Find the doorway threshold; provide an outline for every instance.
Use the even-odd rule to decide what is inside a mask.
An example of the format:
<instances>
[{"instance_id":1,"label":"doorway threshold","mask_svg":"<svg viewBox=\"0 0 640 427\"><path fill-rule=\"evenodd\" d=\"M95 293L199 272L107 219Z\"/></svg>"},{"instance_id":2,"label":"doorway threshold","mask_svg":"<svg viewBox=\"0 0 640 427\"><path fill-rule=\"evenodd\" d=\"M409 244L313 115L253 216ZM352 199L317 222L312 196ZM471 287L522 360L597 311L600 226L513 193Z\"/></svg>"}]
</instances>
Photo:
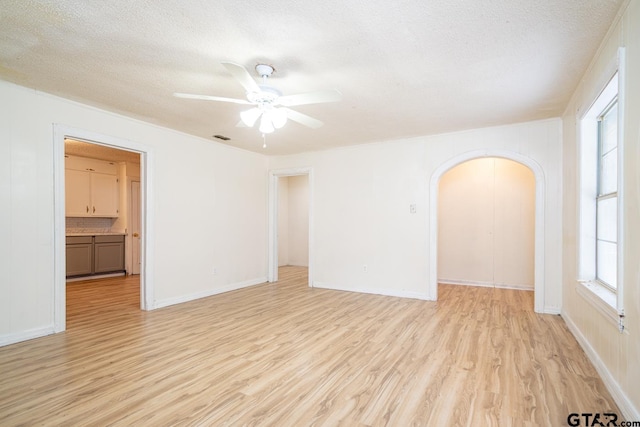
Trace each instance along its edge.
<instances>
[{"instance_id":1,"label":"doorway threshold","mask_svg":"<svg viewBox=\"0 0 640 427\"><path fill-rule=\"evenodd\" d=\"M118 272L116 273L104 274L98 275L84 276L68 278L66 279L66 283L81 281L85 281L106 278L122 276L126 276L126 272Z\"/></svg>"}]
</instances>

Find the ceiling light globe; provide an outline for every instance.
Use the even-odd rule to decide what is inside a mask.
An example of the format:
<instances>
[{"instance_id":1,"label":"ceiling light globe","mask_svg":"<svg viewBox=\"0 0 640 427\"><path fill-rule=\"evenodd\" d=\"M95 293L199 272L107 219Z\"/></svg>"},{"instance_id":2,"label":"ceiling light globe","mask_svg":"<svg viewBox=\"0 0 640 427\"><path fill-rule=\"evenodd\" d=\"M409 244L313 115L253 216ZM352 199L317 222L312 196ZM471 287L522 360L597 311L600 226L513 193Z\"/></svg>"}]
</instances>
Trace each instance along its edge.
<instances>
[{"instance_id":1,"label":"ceiling light globe","mask_svg":"<svg viewBox=\"0 0 640 427\"><path fill-rule=\"evenodd\" d=\"M266 113L262 115L262 117L259 129L261 133L265 134L272 133L275 129L272 122Z\"/></svg>"},{"instance_id":2,"label":"ceiling light globe","mask_svg":"<svg viewBox=\"0 0 640 427\"><path fill-rule=\"evenodd\" d=\"M274 127L277 129L281 128L286 124L287 120L287 115L286 110L279 108L274 108L270 113L270 117Z\"/></svg>"},{"instance_id":3,"label":"ceiling light globe","mask_svg":"<svg viewBox=\"0 0 640 427\"><path fill-rule=\"evenodd\" d=\"M240 113L241 119L244 124L249 127L253 127L255 123L260 116L262 112L259 108L255 107L254 108L244 111Z\"/></svg>"}]
</instances>

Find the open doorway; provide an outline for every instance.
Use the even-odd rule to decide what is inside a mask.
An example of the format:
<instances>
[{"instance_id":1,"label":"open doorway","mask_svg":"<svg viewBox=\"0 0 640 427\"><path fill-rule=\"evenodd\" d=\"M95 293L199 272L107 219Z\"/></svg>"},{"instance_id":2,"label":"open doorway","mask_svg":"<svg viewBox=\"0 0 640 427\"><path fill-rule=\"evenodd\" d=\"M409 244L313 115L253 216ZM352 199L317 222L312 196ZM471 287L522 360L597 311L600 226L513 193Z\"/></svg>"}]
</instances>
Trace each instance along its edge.
<instances>
[{"instance_id":1,"label":"open doorway","mask_svg":"<svg viewBox=\"0 0 640 427\"><path fill-rule=\"evenodd\" d=\"M66 274L67 282L102 278L108 276L140 274L141 201L140 196L140 153L114 148L69 138L65 138L65 222L66 244Z\"/></svg>"},{"instance_id":2,"label":"open doorway","mask_svg":"<svg viewBox=\"0 0 640 427\"><path fill-rule=\"evenodd\" d=\"M278 267L291 266L308 267L309 209L308 175L278 177L278 255Z\"/></svg>"},{"instance_id":3,"label":"open doorway","mask_svg":"<svg viewBox=\"0 0 640 427\"><path fill-rule=\"evenodd\" d=\"M439 185L438 216L438 283L515 289L534 291L535 207L535 178L531 170L524 165L508 159L489 157L465 161L442 175Z\"/></svg>"},{"instance_id":4,"label":"open doorway","mask_svg":"<svg viewBox=\"0 0 640 427\"><path fill-rule=\"evenodd\" d=\"M313 257L312 248L313 228L312 213L312 202L313 198L312 173L311 168L298 169L274 171L270 172L269 211L269 270L268 281L273 282L278 281L278 268L288 266L308 267L308 285L312 286Z\"/></svg>"},{"instance_id":5,"label":"open doorway","mask_svg":"<svg viewBox=\"0 0 640 427\"><path fill-rule=\"evenodd\" d=\"M89 252L91 245L96 245L95 238L86 243L85 252L93 270L86 277L101 273L120 269L120 265L114 266L115 259L123 263L121 273L133 273L137 270L132 266L134 254L132 247L135 243L131 231L131 225L138 223L140 248L139 254L140 264L135 280L138 284L139 306L142 310L152 309L153 289L149 274L149 264L151 260L149 238L146 232L151 221L149 194L150 183L148 169L151 154L148 147L133 142L54 124L54 148L55 200L54 223L55 255L54 328L57 333L66 329L67 239L69 234L88 234L105 236L99 239L102 261L96 270L94 260L95 254ZM97 198L104 198L104 204L83 203L81 207L82 214L78 214L80 195L74 194L70 204L66 197L71 190L67 184L67 156L72 156L76 162L74 173L78 174L84 161L87 173L99 172L90 163L94 162L98 168L107 167L106 173L88 177L89 187L78 184L90 193L102 184L110 191L97 193ZM135 222L132 218L131 191L138 182L138 217ZM123 155L122 161L98 159L105 153ZM74 141L79 148L66 150L64 141ZM123 237L122 248L117 248L120 242L115 235ZM71 274L83 278L76 270ZM117 184L112 179L115 172ZM101 210L101 206L107 206L107 210Z\"/></svg>"}]
</instances>

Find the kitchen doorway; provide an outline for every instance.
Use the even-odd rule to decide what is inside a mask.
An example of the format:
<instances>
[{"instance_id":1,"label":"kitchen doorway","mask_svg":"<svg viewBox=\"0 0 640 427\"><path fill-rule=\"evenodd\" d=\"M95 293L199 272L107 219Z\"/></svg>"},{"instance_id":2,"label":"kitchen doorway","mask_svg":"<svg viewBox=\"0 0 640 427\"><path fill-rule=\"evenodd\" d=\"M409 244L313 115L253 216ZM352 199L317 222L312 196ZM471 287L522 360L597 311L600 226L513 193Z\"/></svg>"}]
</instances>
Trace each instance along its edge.
<instances>
[{"instance_id":1,"label":"kitchen doorway","mask_svg":"<svg viewBox=\"0 0 640 427\"><path fill-rule=\"evenodd\" d=\"M313 286L313 173L311 168L270 171L269 212L269 264L268 279L270 283L278 280L278 267L282 265L291 265L308 266L308 286Z\"/></svg>"},{"instance_id":2,"label":"kitchen doorway","mask_svg":"<svg viewBox=\"0 0 640 427\"><path fill-rule=\"evenodd\" d=\"M145 145L105 135L98 134L79 129L70 128L60 125L54 125L54 207L55 286L54 291L54 329L56 333L66 330L66 245L67 223L65 204L65 140L72 140L87 144L97 150L103 149L120 150L138 155L139 161L139 173L136 179L132 179L124 173L119 173L119 179L123 184L123 188L132 188L130 184L136 180L139 184L138 191L139 229L138 233L140 245L139 257L140 261L139 275L140 309L145 310L153 309L153 284L150 265L153 259L151 252L152 247L150 243L151 239L146 230L150 229L153 218L149 194L151 185L149 164L151 164L152 150ZM126 207L114 222L121 221L120 226L131 221L130 205L126 202L127 196L123 195ZM127 224L126 233L128 238L133 237L130 228ZM131 263L127 261L127 271L132 271ZM128 241L129 253L133 244Z\"/></svg>"},{"instance_id":3,"label":"kitchen doorway","mask_svg":"<svg viewBox=\"0 0 640 427\"><path fill-rule=\"evenodd\" d=\"M66 273L67 281L85 281L110 276L140 274L140 247L140 154L136 152L65 138L65 216L66 238Z\"/></svg>"}]
</instances>

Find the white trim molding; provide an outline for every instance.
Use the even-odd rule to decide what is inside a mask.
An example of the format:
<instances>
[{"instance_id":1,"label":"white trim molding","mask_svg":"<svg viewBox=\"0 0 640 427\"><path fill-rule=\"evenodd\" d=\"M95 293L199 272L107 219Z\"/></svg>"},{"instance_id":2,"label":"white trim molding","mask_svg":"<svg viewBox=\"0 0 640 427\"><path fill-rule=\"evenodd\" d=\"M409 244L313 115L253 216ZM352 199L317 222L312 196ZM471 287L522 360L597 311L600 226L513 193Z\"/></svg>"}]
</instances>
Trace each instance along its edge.
<instances>
[{"instance_id":1,"label":"white trim molding","mask_svg":"<svg viewBox=\"0 0 640 427\"><path fill-rule=\"evenodd\" d=\"M534 262L534 310L538 313L557 313L559 308L545 306L545 178L543 169L538 163L529 157L505 149L482 149L462 153L442 163L434 172L431 177L429 191L430 198L429 209L429 221L428 258L430 269L427 290L428 300L437 300L438 274L437 270L438 256L438 197L440 180L445 173L456 166L470 160L489 157L503 158L517 162L527 167L533 172L535 179L535 239Z\"/></svg>"},{"instance_id":2,"label":"white trim molding","mask_svg":"<svg viewBox=\"0 0 640 427\"><path fill-rule=\"evenodd\" d=\"M215 289L177 297L160 300L155 302L154 310L155 309L183 303L200 299L232 291L267 283L266 277L261 277L259 278L253 279L237 283L225 285L225 286Z\"/></svg>"},{"instance_id":3,"label":"white trim molding","mask_svg":"<svg viewBox=\"0 0 640 427\"><path fill-rule=\"evenodd\" d=\"M593 306L609 321L619 327L622 332L622 321L623 317L620 317L616 308L616 302L617 298L615 293L603 286L593 281L580 281L576 287L576 292Z\"/></svg>"},{"instance_id":4,"label":"white trim molding","mask_svg":"<svg viewBox=\"0 0 640 427\"><path fill-rule=\"evenodd\" d=\"M59 331L54 330L54 325L45 327L26 330L18 333L4 335L0 336L0 347L1 347L32 339L38 338L56 333Z\"/></svg>"},{"instance_id":5,"label":"white trim molding","mask_svg":"<svg viewBox=\"0 0 640 427\"><path fill-rule=\"evenodd\" d=\"M426 293L420 293L411 291L407 291L395 289L378 289L362 287L354 288L350 286L342 286L338 284L333 284L321 282L316 282L312 285L317 288L338 291L361 293L393 297L407 298L423 300L428 300Z\"/></svg>"},{"instance_id":6,"label":"white trim molding","mask_svg":"<svg viewBox=\"0 0 640 427\"><path fill-rule=\"evenodd\" d=\"M534 287L532 285L524 284L508 284L504 283L484 282L473 281L453 279L439 278L438 280L438 284L444 284L464 286L469 286L482 287L504 289L534 291Z\"/></svg>"}]
</instances>

